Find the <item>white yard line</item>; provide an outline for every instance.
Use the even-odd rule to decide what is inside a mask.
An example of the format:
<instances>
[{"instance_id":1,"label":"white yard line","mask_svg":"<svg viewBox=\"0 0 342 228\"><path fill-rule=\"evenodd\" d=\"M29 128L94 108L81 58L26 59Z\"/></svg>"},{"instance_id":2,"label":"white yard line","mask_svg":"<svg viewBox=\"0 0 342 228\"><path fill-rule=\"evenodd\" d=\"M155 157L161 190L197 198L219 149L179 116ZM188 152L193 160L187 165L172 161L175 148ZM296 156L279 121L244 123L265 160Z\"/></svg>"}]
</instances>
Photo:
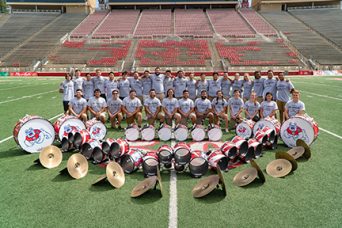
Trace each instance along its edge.
<instances>
[{"instance_id":1,"label":"white yard line","mask_svg":"<svg viewBox=\"0 0 342 228\"><path fill-rule=\"evenodd\" d=\"M297 81L293 80L293 82L292 80L293 84L298 84L296 83L309 85L311 84L321 86L325 86L333 88L341 88L341 86L331 85L326 84L322 83L309 82Z\"/></svg>"},{"instance_id":2,"label":"white yard line","mask_svg":"<svg viewBox=\"0 0 342 228\"><path fill-rule=\"evenodd\" d=\"M8 88L0 89L0 91L12 90L13 89L24 88L29 87L40 86L42 85L36 84L29 84L31 85L20 86L12 87Z\"/></svg>"},{"instance_id":3,"label":"white yard line","mask_svg":"<svg viewBox=\"0 0 342 228\"><path fill-rule=\"evenodd\" d=\"M13 138L13 136L10 136L0 141L0 145L1 144ZM53 117L52 117L49 119L48 120L50 121L55 119L63 115L63 113L61 113L57 115Z\"/></svg>"},{"instance_id":4,"label":"white yard line","mask_svg":"<svg viewBox=\"0 0 342 228\"><path fill-rule=\"evenodd\" d=\"M170 175L170 190L169 209L169 221L168 228L177 228L178 224L178 216L177 197L177 175L175 170L173 169L172 168ZM171 147L173 148L175 145L175 143L174 139L171 139Z\"/></svg>"},{"instance_id":5,"label":"white yard line","mask_svg":"<svg viewBox=\"0 0 342 228\"><path fill-rule=\"evenodd\" d=\"M42 92L44 93L39 93L31 95L25 96L18 98L13 99L4 101L1 101L0 104L8 103L11 102L19 100L33 97L49 93L56 92L58 91L56 90L50 90L52 91Z\"/></svg>"},{"instance_id":6,"label":"white yard line","mask_svg":"<svg viewBox=\"0 0 342 228\"><path fill-rule=\"evenodd\" d=\"M320 130L329 134L337 138L342 139L342 136L338 135L327 130L320 127L319 128Z\"/></svg>"},{"instance_id":7,"label":"white yard line","mask_svg":"<svg viewBox=\"0 0 342 228\"><path fill-rule=\"evenodd\" d=\"M318 93L309 92L304 90L300 90L301 92L309 94L316 96L327 98L337 100L342 101L342 98L333 97L325 95L317 94Z\"/></svg>"}]
</instances>

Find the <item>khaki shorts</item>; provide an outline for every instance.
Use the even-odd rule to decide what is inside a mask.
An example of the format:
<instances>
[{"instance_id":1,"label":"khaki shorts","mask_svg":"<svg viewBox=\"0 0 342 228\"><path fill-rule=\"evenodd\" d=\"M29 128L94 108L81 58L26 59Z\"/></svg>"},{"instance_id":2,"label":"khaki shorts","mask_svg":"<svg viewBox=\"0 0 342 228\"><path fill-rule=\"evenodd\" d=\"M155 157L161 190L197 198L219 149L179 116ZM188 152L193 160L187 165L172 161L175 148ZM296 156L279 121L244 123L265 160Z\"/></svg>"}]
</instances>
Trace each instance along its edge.
<instances>
[{"instance_id":1,"label":"khaki shorts","mask_svg":"<svg viewBox=\"0 0 342 228\"><path fill-rule=\"evenodd\" d=\"M134 123L134 122L137 118L140 113L141 116L141 112L137 112L137 113L130 117L127 117L126 120L127 124L131 124Z\"/></svg>"},{"instance_id":2,"label":"khaki shorts","mask_svg":"<svg viewBox=\"0 0 342 228\"><path fill-rule=\"evenodd\" d=\"M107 113L105 112L103 112L99 115L102 116L106 119L107 119ZM96 118L95 117L90 111L90 119ZM100 120L98 118L95 119Z\"/></svg>"},{"instance_id":3,"label":"khaki shorts","mask_svg":"<svg viewBox=\"0 0 342 228\"><path fill-rule=\"evenodd\" d=\"M196 122L197 124L201 124L203 120L204 121L207 117L208 119L210 115L214 115L212 114L214 113L210 112L206 115L197 116L199 115L195 116L197 117Z\"/></svg>"},{"instance_id":4,"label":"khaki shorts","mask_svg":"<svg viewBox=\"0 0 342 228\"><path fill-rule=\"evenodd\" d=\"M186 117L179 113L181 116L181 122L180 123L184 125L185 125L189 122L187 121L191 121L191 118L195 117L196 119L196 117L195 113L191 113L187 116L189 117Z\"/></svg>"}]
</instances>

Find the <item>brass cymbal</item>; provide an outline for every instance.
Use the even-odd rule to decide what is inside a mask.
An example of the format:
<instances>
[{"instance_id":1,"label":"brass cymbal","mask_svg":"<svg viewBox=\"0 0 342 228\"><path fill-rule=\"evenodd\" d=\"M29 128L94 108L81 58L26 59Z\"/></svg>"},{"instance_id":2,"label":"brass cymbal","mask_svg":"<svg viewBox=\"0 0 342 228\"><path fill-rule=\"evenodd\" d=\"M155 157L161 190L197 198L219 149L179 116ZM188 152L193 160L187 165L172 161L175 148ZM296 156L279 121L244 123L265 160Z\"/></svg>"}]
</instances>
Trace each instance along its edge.
<instances>
[{"instance_id":1,"label":"brass cymbal","mask_svg":"<svg viewBox=\"0 0 342 228\"><path fill-rule=\"evenodd\" d=\"M309 145L306 144L305 141L304 141L300 139L299 138L296 142L296 146L300 146L304 147L305 151L303 156L307 159L310 159L311 155L311 150L309 146Z\"/></svg>"},{"instance_id":2,"label":"brass cymbal","mask_svg":"<svg viewBox=\"0 0 342 228\"><path fill-rule=\"evenodd\" d=\"M119 164L114 161L113 161L109 163L106 168L106 172L107 178L110 184L116 188L120 188L124 185L125 181L125 176L124 172L122 168Z\"/></svg>"},{"instance_id":3,"label":"brass cymbal","mask_svg":"<svg viewBox=\"0 0 342 228\"><path fill-rule=\"evenodd\" d=\"M257 169L253 167L250 167L236 174L233 180L233 184L240 187L245 186L249 184L255 180L258 174Z\"/></svg>"},{"instance_id":4,"label":"brass cymbal","mask_svg":"<svg viewBox=\"0 0 342 228\"><path fill-rule=\"evenodd\" d=\"M207 195L211 192L216 188L220 181L220 179L218 175L213 175L209 176L200 180L194 187L192 191L192 194L194 198L200 198Z\"/></svg>"},{"instance_id":5,"label":"brass cymbal","mask_svg":"<svg viewBox=\"0 0 342 228\"><path fill-rule=\"evenodd\" d=\"M255 168L257 170L259 179L262 183L264 183L266 179L265 180L265 176L261 169L258 165L254 160L251 160L250 162L251 166Z\"/></svg>"},{"instance_id":6,"label":"brass cymbal","mask_svg":"<svg viewBox=\"0 0 342 228\"><path fill-rule=\"evenodd\" d=\"M63 157L61 150L58 147L51 145L42 149L42 150L39 155L39 160L42 166L49 169L54 168L59 166L62 161L62 157Z\"/></svg>"},{"instance_id":7,"label":"brass cymbal","mask_svg":"<svg viewBox=\"0 0 342 228\"><path fill-rule=\"evenodd\" d=\"M98 178L96 180L92 185L96 185L100 183L105 181L107 179L107 175L105 174L102 175Z\"/></svg>"},{"instance_id":8,"label":"brass cymbal","mask_svg":"<svg viewBox=\"0 0 342 228\"><path fill-rule=\"evenodd\" d=\"M224 190L224 194L226 197L227 193L227 192L225 183L224 178L222 174L222 172L219 166L217 166L217 171L219 178L220 182L219 180L219 184L221 185L223 192Z\"/></svg>"},{"instance_id":9,"label":"brass cymbal","mask_svg":"<svg viewBox=\"0 0 342 228\"><path fill-rule=\"evenodd\" d=\"M267 174L268 174L273 177L283 177L287 175L291 172L292 168L292 166L291 162L285 159L278 159L274 160L267 165L266 170Z\"/></svg>"},{"instance_id":10,"label":"brass cymbal","mask_svg":"<svg viewBox=\"0 0 342 228\"><path fill-rule=\"evenodd\" d=\"M291 162L292 167L291 171L295 171L298 167L297 161L289 154L285 152L278 152L275 154L275 158L278 159L285 159Z\"/></svg>"},{"instance_id":11,"label":"brass cymbal","mask_svg":"<svg viewBox=\"0 0 342 228\"><path fill-rule=\"evenodd\" d=\"M145 193L149 190L155 187L157 181L157 177L155 176L151 176L140 182L134 187L131 193L131 197L135 197L133 198L140 196Z\"/></svg>"},{"instance_id":12,"label":"brass cymbal","mask_svg":"<svg viewBox=\"0 0 342 228\"><path fill-rule=\"evenodd\" d=\"M79 179L87 175L88 171L88 164L87 160L82 154L76 153L77 154L73 154L68 160L67 165L67 169L70 175L71 176L76 179Z\"/></svg>"},{"instance_id":13,"label":"brass cymbal","mask_svg":"<svg viewBox=\"0 0 342 228\"><path fill-rule=\"evenodd\" d=\"M305 152L305 148L301 146L298 146L294 147L288 151L286 152L289 154L295 159L297 159L301 157L304 153Z\"/></svg>"}]
</instances>

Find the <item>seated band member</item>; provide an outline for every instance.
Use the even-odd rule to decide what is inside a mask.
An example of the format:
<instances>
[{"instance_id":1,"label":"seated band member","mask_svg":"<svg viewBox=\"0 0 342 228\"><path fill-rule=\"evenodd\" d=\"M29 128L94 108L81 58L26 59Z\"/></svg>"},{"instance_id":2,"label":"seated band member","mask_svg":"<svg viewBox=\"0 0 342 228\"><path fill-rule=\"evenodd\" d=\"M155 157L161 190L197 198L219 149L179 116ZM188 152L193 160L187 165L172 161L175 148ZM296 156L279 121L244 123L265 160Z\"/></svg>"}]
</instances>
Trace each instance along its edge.
<instances>
[{"instance_id":1,"label":"seated band member","mask_svg":"<svg viewBox=\"0 0 342 228\"><path fill-rule=\"evenodd\" d=\"M129 93L129 96L123 99L123 105L122 110L123 108L123 113L126 114L126 120L127 124L137 123L135 124L137 124L139 128L141 128L142 120L142 112L141 114L142 105L140 99L136 97L136 92L135 90L131 90Z\"/></svg>"},{"instance_id":2,"label":"seated band member","mask_svg":"<svg viewBox=\"0 0 342 228\"><path fill-rule=\"evenodd\" d=\"M190 95L188 90L184 90L183 93L183 98L182 98L178 100L179 106L179 107L178 111L181 116L181 123L185 125L187 125L188 120L190 119L193 125L196 123L196 116L194 112L194 102L189 97Z\"/></svg>"},{"instance_id":3,"label":"seated band member","mask_svg":"<svg viewBox=\"0 0 342 228\"><path fill-rule=\"evenodd\" d=\"M272 117L276 117L276 112L278 109L277 103L274 101L273 100L273 96L271 92L267 92L265 95L265 101L262 102L260 106L260 116L261 118Z\"/></svg>"},{"instance_id":4,"label":"seated band member","mask_svg":"<svg viewBox=\"0 0 342 228\"><path fill-rule=\"evenodd\" d=\"M209 120L209 124L212 124L214 121L214 116L212 112L212 109L211 102L207 97L207 91L203 90L205 91L201 91L201 97L196 99L195 104L196 122L198 124L203 124L203 123L207 117Z\"/></svg>"},{"instance_id":5,"label":"seated band member","mask_svg":"<svg viewBox=\"0 0 342 228\"><path fill-rule=\"evenodd\" d=\"M148 123L153 126L154 126L156 120L159 119L163 119L163 115L161 113L161 104L160 100L156 97L156 91L153 89L151 89L149 98L145 99L144 104L146 114Z\"/></svg>"},{"instance_id":6,"label":"seated band member","mask_svg":"<svg viewBox=\"0 0 342 228\"><path fill-rule=\"evenodd\" d=\"M248 119L250 119L256 122L260 119L259 115L260 105L258 101L257 100L257 96L255 92L253 91L250 96L250 98L244 105L245 113L245 117Z\"/></svg>"},{"instance_id":7,"label":"seated band member","mask_svg":"<svg viewBox=\"0 0 342 228\"><path fill-rule=\"evenodd\" d=\"M214 115L214 120L215 124L220 125L220 119L222 119L224 121L225 125L225 131L228 132L228 121L227 108L228 104L226 100L224 98L223 94L221 90L217 91L217 97L213 99L212 104Z\"/></svg>"},{"instance_id":8,"label":"seated band member","mask_svg":"<svg viewBox=\"0 0 342 228\"><path fill-rule=\"evenodd\" d=\"M305 105L302 101L298 100L300 99L300 92L297 90L293 90L292 93L292 100L288 101L285 106L285 108L284 115L286 120L297 115L301 115L305 114Z\"/></svg>"},{"instance_id":9,"label":"seated band member","mask_svg":"<svg viewBox=\"0 0 342 228\"><path fill-rule=\"evenodd\" d=\"M168 125L172 125L172 121L174 118L177 126L180 123L181 119L181 115L178 113L177 113L179 106L178 100L174 97L174 90L172 89L168 89L167 93L167 97L163 99L162 104L162 109L164 113L163 117L160 122L164 122L165 121Z\"/></svg>"},{"instance_id":10,"label":"seated band member","mask_svg":"<svg viewBox=\"0 0 342 228\"><path fill-rule=\"evenodd\" d=\"M77 89L76 92L76 97L72 98L70 102L69 103L69 114L74 116L85 122L87 121L87 113L86 115L87 109L87 101L82 96L83 94L81 89Z\"/></svg>"},{"instance_id":11,"label":"seated band member","mask_svg":"<svg viewBox=\"0 0 342 228\"><path fill-rule=\"evenodd\" d=\"M101 90L99 89L95 89L94 92L94 97L91 97L88 102L88 110L89 110L91 114L91 118L94 117L98 120L99 120L103 123L105 123L106 119L106 114L105 116L107 105L107 104L104 98L102 97L101 96Z\"/></svg>"},{"instance_id":12,"label":"seated band member","mask_svg":"<svg viewBox=\"0 0 342 228\"><path fill-rule=\"evenodd\" d=\"M119 97L119 93L118 89L114 89L112 92L112 98L108 97L107 105L108 107L107 109L109 118L111 123L111 127L114 128L116 127L116 121L118 124L118 129L121 129L121 122L123 118L122 111L122 101Z\"/></svg>"},{"instance_id":13,"label":"seated band member","mask_svg":"<svg viewBox=\"0 0 342 228\"><path fill-rule=\"evenodd\" d=\"M230 121L232 121L235 125L236 127L236 124L241 122L242 120L241 114L243 109L244 103L240 96L240 92L238 89L233 91L233 97L230 98L228 102L228 104L230 115Z\"/></svg>"}]
</instances>

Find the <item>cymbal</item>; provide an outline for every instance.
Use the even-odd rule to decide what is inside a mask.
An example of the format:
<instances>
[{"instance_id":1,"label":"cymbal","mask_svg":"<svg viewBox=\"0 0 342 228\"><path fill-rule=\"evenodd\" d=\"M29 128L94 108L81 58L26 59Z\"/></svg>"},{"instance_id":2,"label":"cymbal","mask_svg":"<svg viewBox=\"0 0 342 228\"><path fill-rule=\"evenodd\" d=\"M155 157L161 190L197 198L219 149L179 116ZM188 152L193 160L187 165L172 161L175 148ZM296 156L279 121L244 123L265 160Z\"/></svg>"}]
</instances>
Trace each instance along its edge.
<instances>
[{"instance_id":1,"label":"cymbal","mask_svg":"<svg viewBox=\"0 0 342 228\"><path fill-rule=\"evenodd\" d=\"M149 190L155 187L157 181L157 177L155 176L151 176L140 182L134 187L131 193L131 197L135 197L133 198L140 196L145 193Z\"/></svg>"},{"instance_id":2,"label":"cymbal","mask_svg":"<svg viewBox=\"0 0 342 228\"><path fill-rule=\"evenodd\" d=\"M251 166L255 168L257 170L259 179L262 183L264 183L266 179L265 180L265 176L261 169L258 165L254 160L251 160L250 162Z\"/></svg>"},{"instance_id":3,"label":"cymbal","mask_svg":"<svg viewBox=\"0 0 342 228\"><path fill-rule=\"evenodd\" d=\"M67 165L67 169L70 175L71 176L76 179L79 179L87 175L88 171L88 164L87 160L82 154L76 153L77 154L73 154L68 160Z\"/></svg>"},{"instance_id":4,"label":"cymbal","mask_svg":"<svg viewBox=\"0 0 342 228\"><path fill-rule=\"evenodd\" d=\"M224 194L226 197L227 193L226 187L225 183L224 178L222 174L222 172L219 166L217 166L217 170L216 168L219 177L219 181L220 179L219 184L221 185L223 192L224 190Z\"/></svg>"},{"instance_id":5,"label":"cymbal","mask_svg":"<svg viewBox=\"0 0 342 228\"><path fill-rule=\"evenodd\" d=\"M301 157L304 153L305 152L305 148L301 146L298 146L294 147L288 151L286 152L289 154L295 159L297 159Z\"/></svg>"},{"instance_id":6,"label":"cymbal","mask_svg":"<svg viewBox=\"0 0 342 228\"><path fill-rule=\"evenodd\" d=\"M105 174L102 175L98 178L96 180L92 185L96 185L100 183L105 181L107 179L107 175Z\"/></svg>"},{"instance_id":7,"label":"cymbal","mask_svg":"<svg viewBox=\"0 0 342 228\"><path fill-rule=\"evenodd\" d=\"M106 171L106 175L108 180L110 184L116 188L120 188L124 185L125 181L125 176L124 172L122 168L119 164L114 161L113 161L108 164L107 163Z\"/></svg>"},{"instance_id":8,"label":"cymbal","mask_svg":"<svg viewBox=\"0 0 342 228\"><path fill-rule=\"evenodd\" d=\"M295 171L298 167L297 161L289 154L285 152L278 152L275 154L275 158L278 159L285 159L291 162L292 167L291 171Z\"/></svg>"},{"instance_id":9,"label":"cymbal","mask_svg":"<svg viewBox=\"0 0 342 228\"><path fill-rule=\"evenodd\" d=\"M278 159L274 160L267 165L266 170L267 174L268 174L273 177L283 177L287 175L291 172L292 168L292 166L291 162L285 159Z\"/></svg>"},{"instance_id":10,"label":"cymbal","mask_svg":"<svg viewBox=\"0 0 342 228\"><path fill-rule=\"evenodd\" d=\"M194 187L192 191L192 193L193 197L198 198L200 198L207 195L215 189L219 183L220 179L218 175L211 175L199 181Z\"/></svg>"},{"instance_id":11,"label":"cymbal","mask_svg":"<svg viewBox=\"0 0 342 228\"><path fill-rule=\"evenodd\" d=\"M310 159L311 155L311 150L309 146L309 145L306 144L305 141L304 141L300 139L299 138L296 142L296 146L300 146L304 147L305 151L304 153L304 157L307 159Z\"/></svg>"},{"instance_id":12,"label":"cymbal","mask_svg":"<svg viewBox=\"0 0 342 228\"><path fill-rule=\"evenodd\" d=\"M249 184L255 180L258 174L257 169L253 167L250 167L236 174L233 180L233 184L240 187L245 186Z\"/></svg>"},{"instance_id":13,"label":"cymbal","mask_svg":"<svg viewBox=\"0 0 342 228\"><path fill-rule=\"evenodd\" d=\"M49 169L54 168L59 166L62 161L62 157L63 157L61 150L58 147L51 145L42 149L42 150L39 155L39 160L42 166Z\"/></svg>"},{"instance_id":14,"label":"cymbal","mask_svg":"<svg viewBox=\"0 0 342 228\"><path fill-rule=\"evenodd\" d=\"M163 195L163 191L162 180L161 178L159 164L157 167L157 180L159 184L161 195Z\"/></svg>"}]
</instances>

